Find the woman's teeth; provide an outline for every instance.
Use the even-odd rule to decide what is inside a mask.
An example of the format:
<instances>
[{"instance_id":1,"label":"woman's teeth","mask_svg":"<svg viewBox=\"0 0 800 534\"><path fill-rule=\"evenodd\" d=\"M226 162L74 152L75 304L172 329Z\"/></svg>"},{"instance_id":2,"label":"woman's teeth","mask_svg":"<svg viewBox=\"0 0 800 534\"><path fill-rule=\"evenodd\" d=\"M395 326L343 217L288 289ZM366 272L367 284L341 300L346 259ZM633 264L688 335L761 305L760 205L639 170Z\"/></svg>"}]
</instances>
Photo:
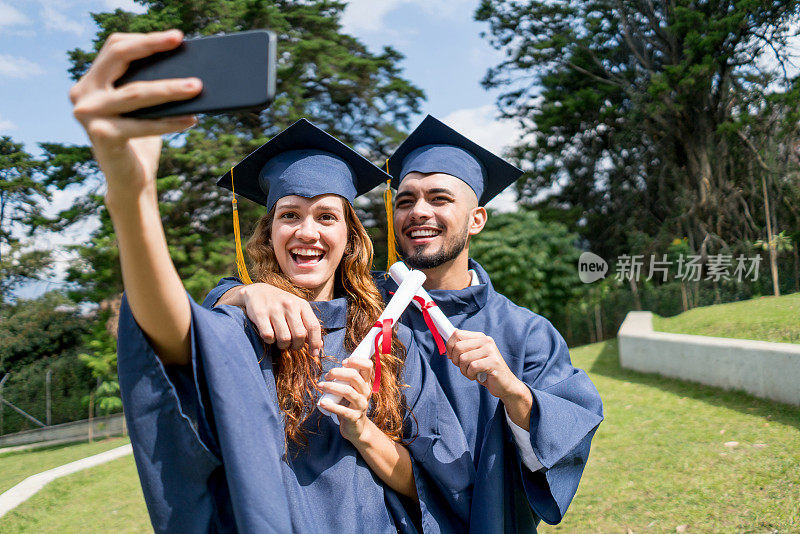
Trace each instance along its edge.
<instances>
[{"instance_id":1,"label":"woman's teeth","mask_svg":"<svg viewBox=\"0 0 800 534\"><path fill-rule=\"evenodd\" d=\"M316 263L321 260L324 255L323 251L317 249L305 248L298 248L290 250L290 253L295 262L300 263Z\"/></svg>"}]
</instances>

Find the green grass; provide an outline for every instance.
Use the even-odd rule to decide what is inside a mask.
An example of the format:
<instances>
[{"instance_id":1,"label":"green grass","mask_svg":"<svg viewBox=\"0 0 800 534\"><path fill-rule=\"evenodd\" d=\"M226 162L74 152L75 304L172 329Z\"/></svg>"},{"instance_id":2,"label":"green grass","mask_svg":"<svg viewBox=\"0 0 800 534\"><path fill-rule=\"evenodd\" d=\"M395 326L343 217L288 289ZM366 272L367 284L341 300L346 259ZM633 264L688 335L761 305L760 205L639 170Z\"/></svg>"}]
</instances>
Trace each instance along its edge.
<instances>
[{"instance_id":1,"label":"green grass","mask_svg":"<svg viewBox=\"0 0 800 534\"><path fill-rule=\"evenodd\" d=\"M655 330L665 332L759 340L788 343L800 343L800 292L778 297L764 297L743 301L697 308L670 318L654 316L653 325Z\"/></svg>"},{"instance_id":2,"label":"green grass","mask_svg":"<svg viewBox=\"0 0 800 534\"><path fill-rule=\"evenodd\" d=\"M25 533L89 533L112 532L116 534L146 532L152 532L133 458L128 456L53 481L30 499L0 519L0 534Z\"/></svg>"},{"instance_id":3,"label":"green grass","mask_svg":"<svg viewBox=\"0 0 800 534\"><path fill-rule=\"evenodd\" d=\"M674 532L679 525L688 525L688 532L800 532L800 408L760 400L748 395L620 369L616 341L608 341L571 350L575 365L587 370L603 397L606 418L594 438L592 450L578 493L563 522L556 526L540 525L541 534L557 532L579 533ZM0 521L0 534L15 532L148 532L150 528L131 456L56 481ZM739 444L733 448L724 444L733 441Z\"/></svg>"},{"instance_id":4,"label":"green grass","mask_svg":"<svg viewBox=\"0 0 800 534\"><path fill-rule=\"evenodd\" d=\"M9 452L0 455L0 493L4 492L29 476L55 467L121 446L129 442L129 438L113 438L91 443L87 442L59 445L51 447L25 451Z\"/></svg>"},{"instance_id":5,"label":"green grass","mask_svg":"<svg viewBox=\"0 0 800 534\"><path fill-rule=\"evenodd\" d=\"M647 532L675 532L678 525L688 525L688 532L800 532L800 408L756 399L748 395L625 370L620 368L616 340L576 348L570 351L575 365L588 371L603 398L605 417L593 441L592 450L578 493L563 522L555 527L542 525L540 532ZM727 447L725 442L738 442L737 447Z\"/></svg>"}]
</instances>

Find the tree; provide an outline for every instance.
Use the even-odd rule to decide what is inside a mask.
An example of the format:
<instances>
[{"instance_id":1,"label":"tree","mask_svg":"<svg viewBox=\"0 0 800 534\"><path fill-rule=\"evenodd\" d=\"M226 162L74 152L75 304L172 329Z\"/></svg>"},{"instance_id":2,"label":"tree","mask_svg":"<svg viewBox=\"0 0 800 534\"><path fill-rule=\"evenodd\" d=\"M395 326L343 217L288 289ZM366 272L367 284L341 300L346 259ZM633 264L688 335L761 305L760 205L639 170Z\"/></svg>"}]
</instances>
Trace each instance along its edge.
<instances>
[{"instance_id":1,"label":"tree","mask_svg":"<svg viewBox=\"0 0 800 534\"><path fill-rule=\"evenodd\" d=\"M357 39L342 33L339 21L345 3L326 1L237 0L233 1L207 0L195 1L167 0L139 2L148 7L146 14L132 14L120 10L92 15L99 26L93 51L73 50L69 54L72 64L70 72L75 80L84 73L107 36L114 31L152 31L176 27L191 36L268 27L279 34L278 96L272 106L260 113L246 112L200 117L199 125L186 134L173 136L164 148L159 171L159 202L172 258L190 294L196 298L213 285L221 274L231 274L234 263L230 194L216 186L214 181L236 162L297 119L305 117L373 158L385 157L399 139L412 114L417 112L424 93L399 75L401 55L389 47L374 55ZM84 298L98 301L120 292L121 288L112 228L102 203L102 182L86 148L50 144L44 147L50 168L49 183L54 185L83 184L90 192L61 214L57 223L61 228L88 216L99 215L101 224L88 244L77 247L81 259L70 271L70 280L79 282L85 291ZM248 202L239 203L243 232L246 236L264 210Z\"/></svg>"},{"instance_id":2,"label":"tree","mask_svg":"<svg viewBox=\"0 0 800 534\"><path fill-rule=\"evenodd\" d=\"M52 425L84 418L86 413L82 398L89 393L94 381L88 369L78 358L78 353L84 345L84 338L88 333L91 320L83 316L73 302L60 292L49 292L36 299L19 299L0 308L0 378L9 376L3 387L3 396L18 407L42 421L46 420L47 411L46 394L46 375L50 372L52 377L51 392L51 403ZM5 407L0 416L0 434L25 430L33 426L28 420Z\"/></svg>"},{"instance_id":3,"label":"tree","mask_svg":"<svg viewBox=\"0 0 800 534\"><path fill-rule=\"evenodd\" d=\"M47 251L26 250L25 244L20 242L19 235L25 229L30 236L44 221L42 214L42 200L49 200L50 196L38 174L42 164L25 151L22 144L14 143L10 137L3 135L0 139L0 303L2 303L9 291L27 279L36 279L46 274L50 263L50 257Z\"/></svg>"},{"instance_id":4,"label":"tree","mask_svg":"<svg viewBox=\"0 0 800 534\"><path fill-rule=\"evenodd\" d=\"M41 358L76 352L83 343L82 339L88 332L88 321L79 314L73 302L60 292L49 292L37 299L21 300L3 307L0 324L0 371L10 372L15 371Z\"/></svg>"},{"instance_id":5,"label":"tree","mask_svg":"<svg viewBox=\"0 0 800 534\"><path fill-rule=\"evenodd\" d=\"M752 217L758 202L745 167L751 151L736 133L749 116L762 113L765 109L749 107L754 93L784 92L792 85L782 68L788 56L787 40L800 6L797 1L769 2L746 0L677 1L656 3L644 0L591 0L584 2L537 0L483 0L475 18L488 22L490 43L507 53L507 59L489 71L484 80L485 87L505 89L497 101L505 117L516 118L530 135L514 151L514 158L528 170L519 187L521 198L529 203L542 189L555 188L545 203L552 208L579 209L584 215L579 229L596 253L612 258L623 252L630 229L645 233L663 250L675 236L687 236L690 249L705 255L709 247L745 250L745 243L764 235L761 223ZM773 62L760 61L771 54Z\"/></svg>"},{"instance_id":6,"label":"tree","mask_svg":"<svg viewBox=\"0 0 800 534\"><path fill-rule=\"evenodd\" d=\"M86 341L87 352L83 352L77 356L91 371L92 375L97 381L97 385L94 391L99 410L105 415L123 410L117 373L116 340L104 326L103 321L97 321Z\"/></svg>"},{"instance_id":7,"label":"tree","mask_svg":"<svg viewBox=\"0 0 800 534\"><path fill-rule=\"evenodd\" d=\"M14 242L8 249L4 256L0 261L0 305L5 304L8 299L7 295L24 283L36 280L46 280L52 272L52 256L50 250L24 250L23 245Z\"/></svg>"}]
</instances>

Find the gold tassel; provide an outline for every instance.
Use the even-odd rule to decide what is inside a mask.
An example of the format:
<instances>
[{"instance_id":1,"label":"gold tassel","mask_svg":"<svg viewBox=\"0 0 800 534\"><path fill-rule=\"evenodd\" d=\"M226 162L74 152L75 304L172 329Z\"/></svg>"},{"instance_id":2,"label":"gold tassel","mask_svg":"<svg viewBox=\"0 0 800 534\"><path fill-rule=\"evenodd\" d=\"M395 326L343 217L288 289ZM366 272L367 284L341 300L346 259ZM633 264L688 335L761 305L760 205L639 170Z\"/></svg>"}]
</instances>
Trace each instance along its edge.
<instances>
[{"instance_id":1,"label":"gold tassel","mask_svg":"<svg viewBox=\"0 0 800 534\"><path fill-rule=\"evenodd\" d=\"M231 185L233 196L232 202L233 208L233 219L236 255L236 264L239 277L245 284L253 284L248 273L241 247L240 227L239 223L237 202L235 194L233 175L233 166L231 169Z\"/></svg>"},{"instance_id":2,"label":"gold tassel","mask_svg":"<svg viewBox=\"0 0 800 534\"><path fill-rule=\"evenodd\" d=\"M387 186L384 192L384 199L385 209L387 216L387 266L386 270L387 272L392 265L398 261L398 257L396 249L396 243L393 222L393 207L391 187L391 179L386 182ZM387 175L389 169L388 160L386 162L386 167Z\"/></svg>"}]
</instances>

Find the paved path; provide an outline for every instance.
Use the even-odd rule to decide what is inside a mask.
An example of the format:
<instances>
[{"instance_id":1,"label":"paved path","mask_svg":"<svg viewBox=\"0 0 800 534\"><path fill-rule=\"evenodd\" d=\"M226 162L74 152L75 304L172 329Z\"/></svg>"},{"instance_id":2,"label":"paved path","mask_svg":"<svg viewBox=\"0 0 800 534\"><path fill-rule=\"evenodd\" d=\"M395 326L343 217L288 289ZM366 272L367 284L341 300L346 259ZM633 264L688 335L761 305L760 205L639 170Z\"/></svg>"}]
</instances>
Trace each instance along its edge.
<instances>
[{"instance_id":1,"label":"paved path","mask_svg":"<svg viewBox=\"0 0 800 534\"><path fill-rule=\"evenodd\" d=\"M126 456L132 453L132 445L128 444L108 451L72 462L31 476L11 488L0 495L0 518L8 512L27 500L50 482L58 478Z\"/></svg>"}]
</instances>

